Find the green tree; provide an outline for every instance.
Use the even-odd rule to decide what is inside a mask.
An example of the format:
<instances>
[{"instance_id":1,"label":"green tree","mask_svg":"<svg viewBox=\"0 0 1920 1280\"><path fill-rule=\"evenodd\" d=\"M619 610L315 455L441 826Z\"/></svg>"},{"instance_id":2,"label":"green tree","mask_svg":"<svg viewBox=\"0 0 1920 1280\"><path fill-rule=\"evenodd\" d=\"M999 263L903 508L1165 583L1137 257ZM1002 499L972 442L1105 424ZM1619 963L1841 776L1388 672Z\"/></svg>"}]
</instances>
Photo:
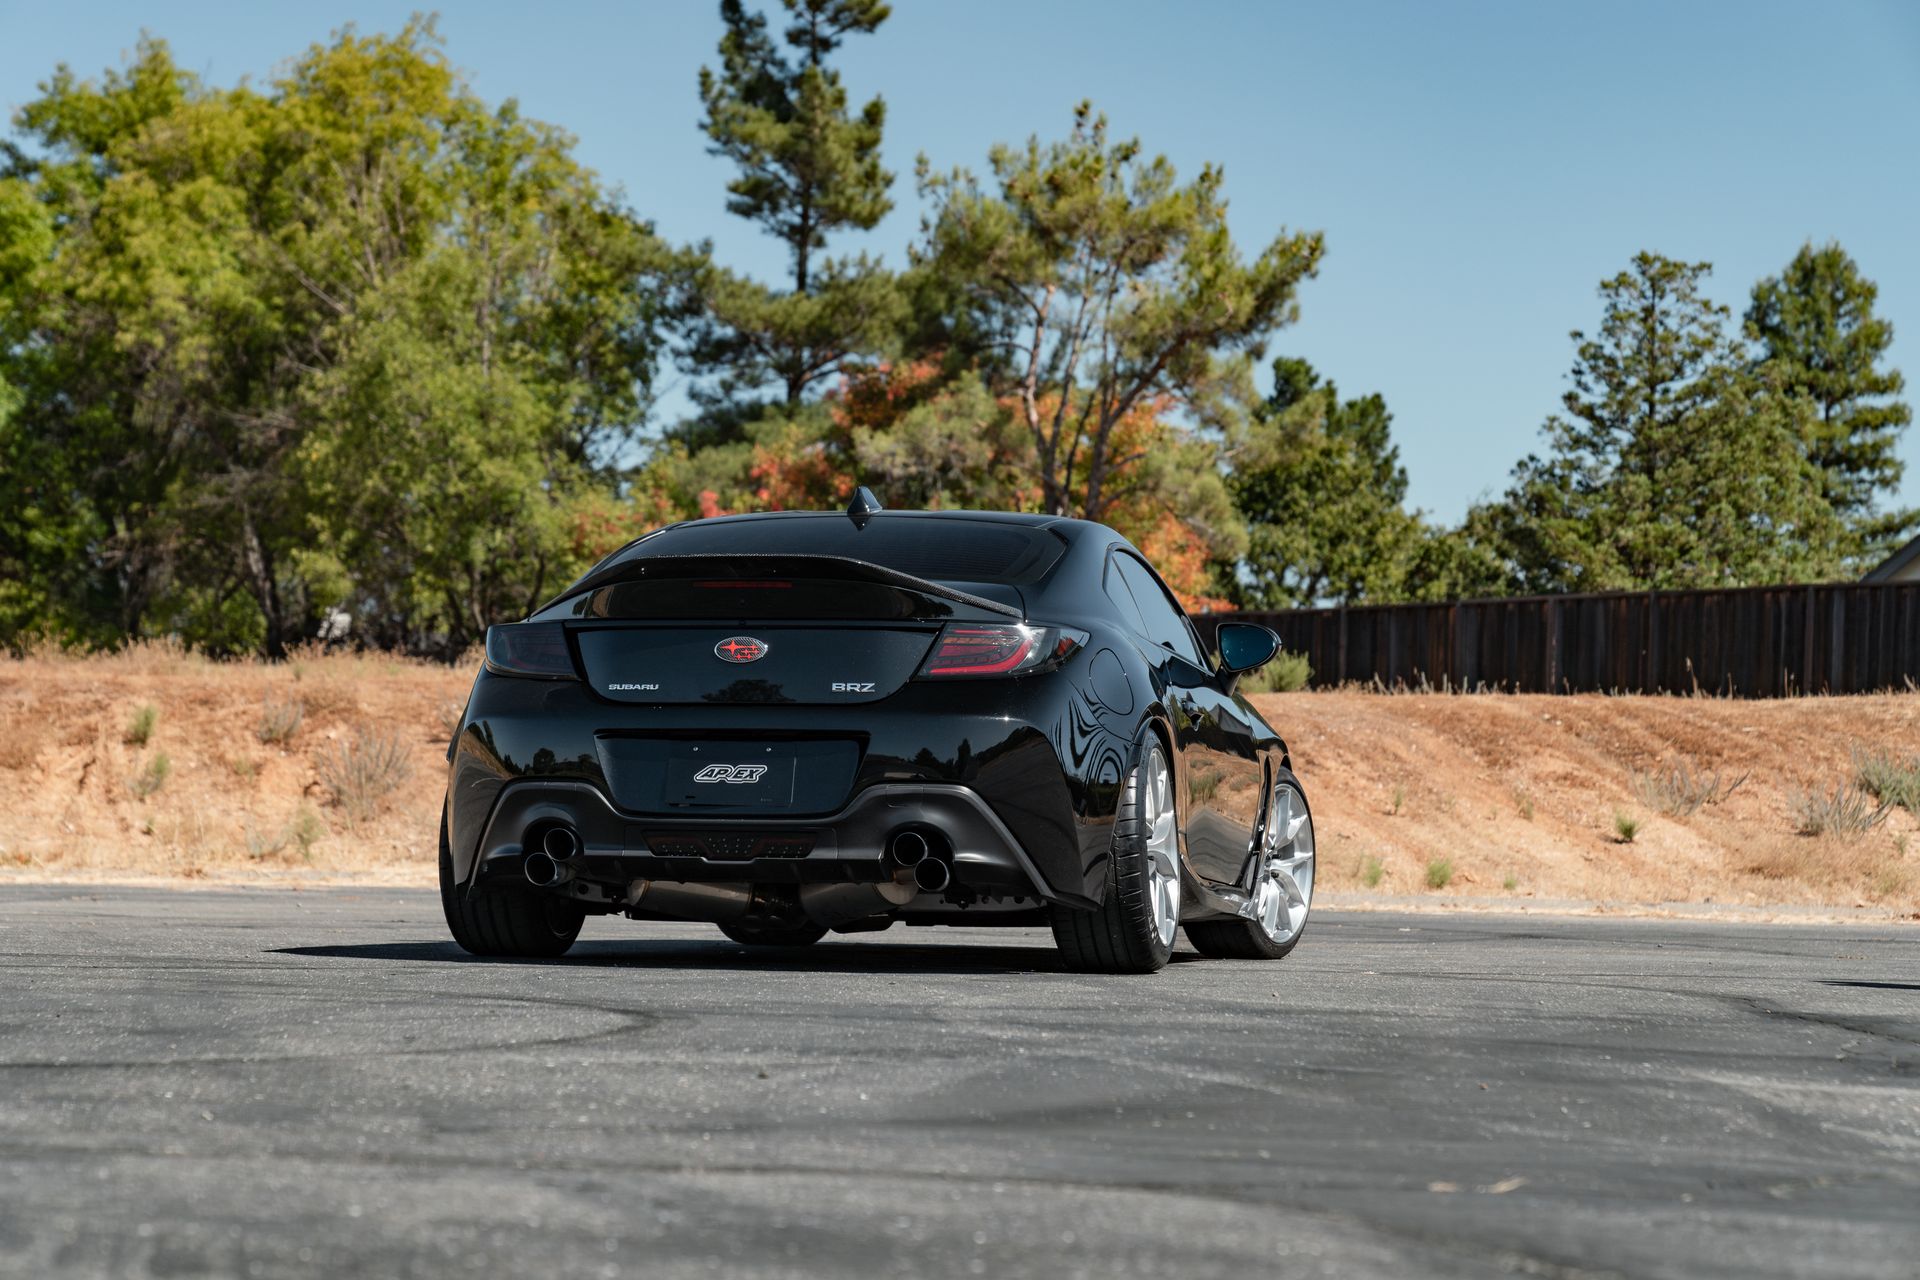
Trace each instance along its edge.
<instances>
[{"instance_id":1,"label":"green tree","mask_svg":"<svg viewBox=\"0 0 1920 1280\"><path fill-rule=\"evenodd\" d=\"M765 15L748 12L741 0L721 0L720 69L702 68L699 82L711 152L733 161L740 171L729 183L729 211L756 223L787 245L792 269L791 289L775 290L710 262L698 262L689 272L693 303L688 356L695 370L718 375L718 385L706 394L719 403L776 382L789 408L851 356L877 353L889 346L905 313L892 276L868 256L825 258L829 235L845 230L870 230L891 210L891 174L880 164L885 102L875 97L855 114L840 76L826 61L849 35L873 33L891 12L877 0L782 0L793 20L784 33L785 52L769 34Z\"/></svg>"},{"instance_id":2,"label":"green tree","mask_svg":"<svg viewBox=\"0 0 1920 1280\"><path fill-rule=\"evenodd\" d=\"M1227 485L1248 528L1248 549L1232 593L1244 606L1267 609L1397 598L1404 593L1408 564L1425 526L1403 507L1408 477L1391 440L1391 416L1379 394L1347 401L1304 360L1282 356L1274 362L1275 388L1235 456Z\"/></svg>"},{"instance_id":3,"label":"green tree","mask_svg":"<svg viewBox=\"0 0 1920 1280\"><path fill-rule=\"evenodd\" d=\"M133 154L140 146L190 140L211 153L221 149L220 129L205 118L212 97L174 63L163 43L143 39L129 67L89 84L62 66L15 117L35 151L12 148L0 194L13 228L29 226L27 242L8 238L5 360L23 401L10 431L6 505L21 513L7 530L7 559L16 565L15 597L33 601L40 616L12 618L12 625L91 641L140 632L154 613L181 611L178 571L196 558L196 533L187 509L198 488L190 480L218 459L201 408L223 376L207 344L210 328L242 311L234 265L237 246L212 229L234 230L233 193L194 175L153 174Z\"/></svg>"},{"instance_id":4,"label":"green tree","mask_svg":"<svg viewBox=\"0 0 1920 1280\"><path fill-rule=\"evenodd\" d=\"M455 650L564 579L584 557L572 513L614 494L613 456L642 417L656 340L660 245L573 161L565 134L478 101L447 63L429 21L415 21L394 37L345 32L306 53L266 89L213 90L177 68L163 43L145 41L128 70L85 83L63 69L17 117L34 151L18 150L1 180L0 372L22 392L21 410L0 435L5 505L32 517L0 520L0 560L21 572L0 620L13 634L40 624L92 641L164 631L219 648L282 649L337 605L355 613L363 639L425 650Z\"/></svg>"},{"instance_id":5,"label":"green tree","mask_svg":"<svg viewBox=\"0 0 1920 1280\"><path fill-rule=\"evenodd\" d=\"M1803 424L1802 448L1821 473L1829 503L1871 541L1883 544L1914 523L1920 512L1876 516L1876 499L1897 487L1903 468L1896 451L1901 434L1912 420L1911 407L1897 398L1905 383L1899 370L1883 367L1894 334L1891 323L1873 313L1878 288L1836 242L1817 248L1810 243L1802 247L1780 275L1765 278L1755 286L1745 320L1747 336L1758 346L1758 358L1784 389L1811 399L1817 413Z\"/></svg>"},{"instance_id":6,"label":"green tree","mask_svg":"<svg viewBox=\"0 0 1920 1280\"><path fill-rule=\"evenodd\" d=\"M1842 530L1799 446L1812 406L1773 379L1749 376L1725 329L1726 311L1700 292L1709 264L1687 264L1642 251L1627 270L1600 285L1604 316L1596 336L1575 332L1576 357L1564 403L1568 414L1547 421L1549 453L1522 461L1496 525L1517 583L1528 590L1590 590L1747 585L1827 576L1840 561Z\"/></svg>"},{"instance_id":7,"label":"green tree","mask_svg":"<svg viewBox=\"0 0 1920 1280\"><path fill-rule=\"evenodd\" d=\"M1460 525L1448 529L1422 520L1410 548L1398 594L1403 600L1432 602L1509 595L1525 589L1505 551L1502 529L1503 508L1482 502L1471 507Z\"/></svg>"},{"instance_id":8,"label":"green tree","mask_svg":"<svg viewBox=\"0 0 1920 1280\"><path fill-rule=\"evenodd\" d=\"M371 638L385 644L456 652L479 637L488 623L526 613L581 566L571 533L578 505L614 487L614 458L641 420L656 319L648 285L663 253L648 229L612 203L570 155L570 137L520 115L512 102L489 110L454 77L425 32L408 32L400 40L348 39L309 52L280 86L288 130L304 144L293 189L322 235L307 237L307 277L342 309L325 328L325 361L301 384L297 409L307 428L294 469L312 504L316 546L304 556L314 572L352 582L354 609Z\"/></svg>"},{"instance_id":9,"label":"green tree","mask_svg":"<svg viewBox=\"0 0 1920 1280\"><path fill-rule=\"evenodd\" d=\"M1297 285L1315 272L1323 247L1319 233L1280 233L1250 262L1243 260L1228 232L1222 173L1210 165L1183 187L1165 157L1147 157L1137 140L1110 143L1106 121L1082 103L1067 141L992 149L990 185L964 170L935 175L922 157L919 187L930 205L925 243L915 251L919 274L936 278L953 311L947 340L985 371L996 396L1012 402L1029 442L1040 508L1097 520L1155 476L1172 485L1210 483L1223 521L1233 520L1214 466L1184 451L1176 465L1161 436L1137 427L1170 414L1227 435L1237 430L1253 400L1250 368L1271 332L1295 317ZM1209 535L1229 539L1237 530L1217 527ZM1191 501L1183 514L1202 521Z\"/></svg>"}]
</instances>

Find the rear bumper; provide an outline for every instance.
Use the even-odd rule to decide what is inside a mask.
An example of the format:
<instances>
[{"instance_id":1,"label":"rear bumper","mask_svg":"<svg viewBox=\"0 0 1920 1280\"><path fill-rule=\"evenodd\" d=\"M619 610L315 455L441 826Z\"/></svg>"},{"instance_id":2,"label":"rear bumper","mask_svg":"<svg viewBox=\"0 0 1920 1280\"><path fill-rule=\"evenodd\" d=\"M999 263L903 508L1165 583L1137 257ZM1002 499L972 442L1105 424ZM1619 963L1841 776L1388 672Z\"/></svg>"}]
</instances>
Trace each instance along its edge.
<instances>
[{"instance_id":1,"label":"rear bumper","mask_svg":"<svg viewBox=\"0 0 1920 1280\"><path fill-rule=\"evenodd\" d=\"M1007 681L912 682L884 700L855 706L639 706L610 703L582 683L520 679L481 674L449 756L449 849L455 883L472 884L518 867L532 829L561 821L576 829L583 845L579 875L602 867L606 885L639 879L778 884L881 881L885 838L902 825L940 831L954 851L955 885L1082 906L1095 905L1104 887L1112 818L1125 765L1118 752L1090 739L1065 672ZM798 788L792 811L688 810L649 782L659 767L647 743L853 743L855 756L832 788Z\"/></svg>"},{"instance_id":2,"label":"rear bumper","mask_svg":"<svg viewBox=\"0 0 1920 1280\"><path fill-rule=\"evenodd\" d=\"M569 826L579 835L581 850L568 864L575 880L620 887L638 880L747 884L883 883L894 877L884 853L890 836L903 828L936 830L949 844L954 884L980 897L1017 897L1090 907L1083 895L1051 886L1009 828L975 791L955 784L881 784L862 791L839 812L823 817L778 821L647 816L623 812L591 783L529 780L505 786L479 840L473 885L521 879L527 834L558 823Z\"/></svg>"}]
</instances>

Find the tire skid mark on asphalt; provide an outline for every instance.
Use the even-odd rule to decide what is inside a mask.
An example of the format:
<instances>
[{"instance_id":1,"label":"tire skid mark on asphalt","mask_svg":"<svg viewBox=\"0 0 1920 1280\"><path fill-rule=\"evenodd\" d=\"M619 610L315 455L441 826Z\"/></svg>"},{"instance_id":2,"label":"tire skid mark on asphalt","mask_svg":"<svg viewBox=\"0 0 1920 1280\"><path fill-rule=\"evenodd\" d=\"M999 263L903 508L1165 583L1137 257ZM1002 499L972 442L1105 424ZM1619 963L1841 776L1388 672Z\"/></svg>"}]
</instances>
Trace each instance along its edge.
<instances>
[{"instance_id":1,"label":"tire skid mark on asphalt","mask_svg":"<svg viewBox=\"0 0 1920 1280\"><path fill-rule=\"evenodd\" d=\"M1267 1210L1280 1200L1250 1193L1254 1188L1244 1181L1183 1180L1164 1178L1114 1179L1086 1178L1065 1170L1048 1170L1045 1174L902 1167L852 1169L842 1165L772 1161L705 1163L681 1161L582 1170L577 1163L557 1156L552 1163L526 1162L524 1172L567 1180L603 1180L610 1176L634 1178L735 1178L786 1177L859 1184L908 1182L917 1184L1020 1188L1027 1190L1160 1195ZM87 1157L104 1155L161 1162L230 1163L272 1162L361 1168L422 1169L472 1175L473 1158L466 1154L433 1157L422 1154L397 1155L367 1151L306 1153L283 1150L196 1152L175 1149L97 1148L65 1144L34 1146L0 1143L0 1159L53 1155ZM1348 1187L1315 1183L1312 1190L1379 1190L1378 1182Z\"/></svg>"},{"instance_id":2,"label":"tire skid mark on asphalt","mask_svg":"<svg viewBox=\"0 0 1920 1280\"><path fill-rule=\"evenodd\" d=\"M1342 1188L1317 1184L1284 1194L1257 1195L1243 1182L1178 1181L1167 1179L1106 1180L1085 1178L1060 1170L1041 1175L893 1168L868 1171L800 1163L756 1162L725 1164L680 1163L624 1167L614 1172L631 1181L803 1179L813 1184L835 1181L856 1185L955 1187L998 1191L1010 1189L1047 1199L1152 1196L1156 1211L1179 1214L1178 1201L1267 1215L1279 1208L1291 1216L1322 1221L1385 1240L1453 1253L1457 1259L1499 1263L1501 1268L1557 1280L1613 1280L1627 1273L1558 1259L1511 1243L1481 1243L1457 1234L1330 1206L1313 1198ZM189 1154L176 1151L111 1153L137 1159L210 1163L269 1159L314 1165L411 1171L422 1167L465 1174L473 1169L470 1158L431 1160L382 1157L368 1152L316 1157L277 1152ZM557 1162L551 1165L528 1164L523 1171L560 1186L586 1178L604 1183L609 1170L586 1174L573 1165ZM1407 1187L1386 1193L1424 1200L1431 1194L1423 1187ZM1376 1198L1382 1194L1377 1182L1351 1188ZM100 1154L82 1148L77 1154Z\"/></svg>"},{"instance_id":3,"label":"tire skid mark on asphalt","mask_svg":"<svg viewBox=\"0 0 1920 1280\"><path fill-rule=\"evenodd\" d=\"M1813 1138L1837 1132L1903 1152L1920 1153L1920 1093L1900 1085L1811 1081L1784 1081L1777 1078L1707 1070L1695 1070L1687 1073L1691 1079L1755 1100L1772 1111L1779 1109L1796 1118ZM1912 1132L1906 1135L1885 1127L1866 1127L1864 1108L1882 1105L1896 1113L1904 1110ZM1920 1167L1895 1163L1880 1169L1878 1181L1892 1174L1904 1185L1920 1185ZM1830 1107L1838 1104L1852 1109L1845 1123L1831 1115L1824 1116L1809 1108L1809 1099L1818 1097Z\"/></svg>"},{"instance_id":4,"label":"tire skid mark on asphalt","mask_svg":"<svg viewBox=\"0 0 1920 1280\"><path fill-rule=\"evenodd\" d=\"M1719 992L1711 998L1772 1020L1793 1021L1920 1048L1920 1040L1902 1023L1899 1031L1886 1030L1882 1025L1869 1021L1845 1020L1845 1015L1831 1015L1771 1007L1768 997L1735 995ZM1903 1072L1920 1071L1920 1057L1903 1063L1895 1057L1891 1069Z\"/></svg>"},{"instance_id":5,"label":"tire skid mark on asphalt","mask_svg":"<svg viewBox=\"0 0 1920 1280\"><path fill-rule=\"evenodd\" d=\"M500 1054L582 1045L648 1030L678 1019L649 1010L631 1010L584 1001L557 1000L546 997L433 992L389 992L373 997L352 997L355 1004L379 1003L400 1004L399 996L456 1000L463 1003L526 1004L546 1008L565 1008L624 1019L621 1024L588 1032L499 1043L486 1041L456 1045L382 1049L377 1054L364 1049L339 1052L322 1052L192 1056L146 1059L62 1061L50 1060L0 1061L0 1070L112 1070L198 1066L267 1065L307 1062L334 1062L377 1057L422 1057L481 1052ZM290 993L265 987L260 994L286 995Z\"/></svg>"}]
</instances>

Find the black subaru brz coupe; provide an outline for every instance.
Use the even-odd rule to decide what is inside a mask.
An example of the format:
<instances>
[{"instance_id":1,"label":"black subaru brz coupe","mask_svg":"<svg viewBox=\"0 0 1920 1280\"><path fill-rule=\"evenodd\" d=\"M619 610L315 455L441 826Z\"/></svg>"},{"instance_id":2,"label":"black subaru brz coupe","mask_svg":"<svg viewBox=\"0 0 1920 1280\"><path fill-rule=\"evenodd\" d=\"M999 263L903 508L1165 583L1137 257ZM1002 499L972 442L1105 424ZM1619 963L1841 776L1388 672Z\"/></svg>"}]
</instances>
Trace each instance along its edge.
<instances>
[{"instance_id":1,"label":"black subaru brz coupe","mask_svg":"<svg viewBox=\"0 0 1920 1280\"><path fill-rule=\"evenodd\" d=\"M1300 941L1312 899L1313 822L1283 741L1234 686L1279 649L1272 631L1242 622L1219 625L1215 663L1167 587L1127 539L1097 523L1038 515L887 511L863 488L845 512L790 512L705 519L661 528L615 552L528 620L489 629L485 662L452 745L439 857L441 896L453 938L470 953L554 957L570 948L588 914L713 923L739 944L790 947L895 924L1050 925L1067 964L1086 972L1151 972L1167 963L1178 927L1205 956L1279 959Z\"/></svg>"}]
</instances>

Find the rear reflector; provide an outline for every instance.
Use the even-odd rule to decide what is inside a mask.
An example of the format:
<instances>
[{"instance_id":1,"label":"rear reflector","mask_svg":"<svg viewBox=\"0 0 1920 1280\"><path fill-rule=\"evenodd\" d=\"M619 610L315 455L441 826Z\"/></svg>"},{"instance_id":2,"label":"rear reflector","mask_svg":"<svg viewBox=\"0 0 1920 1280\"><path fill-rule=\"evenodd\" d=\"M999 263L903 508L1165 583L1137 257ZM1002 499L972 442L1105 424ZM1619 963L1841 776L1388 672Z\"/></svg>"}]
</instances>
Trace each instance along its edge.
<instances>
[{"instance_id":1,"label":"rear reflector","mask_svg":"<svg viewBox=\"0 0 1920 1280\"><path fill-rule=\"evenodd\" d=\"M578 678L563 627L557 623L519 623L490 626L486 635L486 669L494 674L512 676L570 680Z\"/></svg>"},{"instance_id":2,"label":"rear reflector","mask_svg":"<svg viewBox=\"0 0 1920 1280\"><path fill-rule=\"evenodd\" d=\"M954 624L946 625L920 673L922 678L960 678L1023 675L1054 668L1086 642L1086 634L1062 628L1016 624Z\"/></svg>"}]
</instances>

